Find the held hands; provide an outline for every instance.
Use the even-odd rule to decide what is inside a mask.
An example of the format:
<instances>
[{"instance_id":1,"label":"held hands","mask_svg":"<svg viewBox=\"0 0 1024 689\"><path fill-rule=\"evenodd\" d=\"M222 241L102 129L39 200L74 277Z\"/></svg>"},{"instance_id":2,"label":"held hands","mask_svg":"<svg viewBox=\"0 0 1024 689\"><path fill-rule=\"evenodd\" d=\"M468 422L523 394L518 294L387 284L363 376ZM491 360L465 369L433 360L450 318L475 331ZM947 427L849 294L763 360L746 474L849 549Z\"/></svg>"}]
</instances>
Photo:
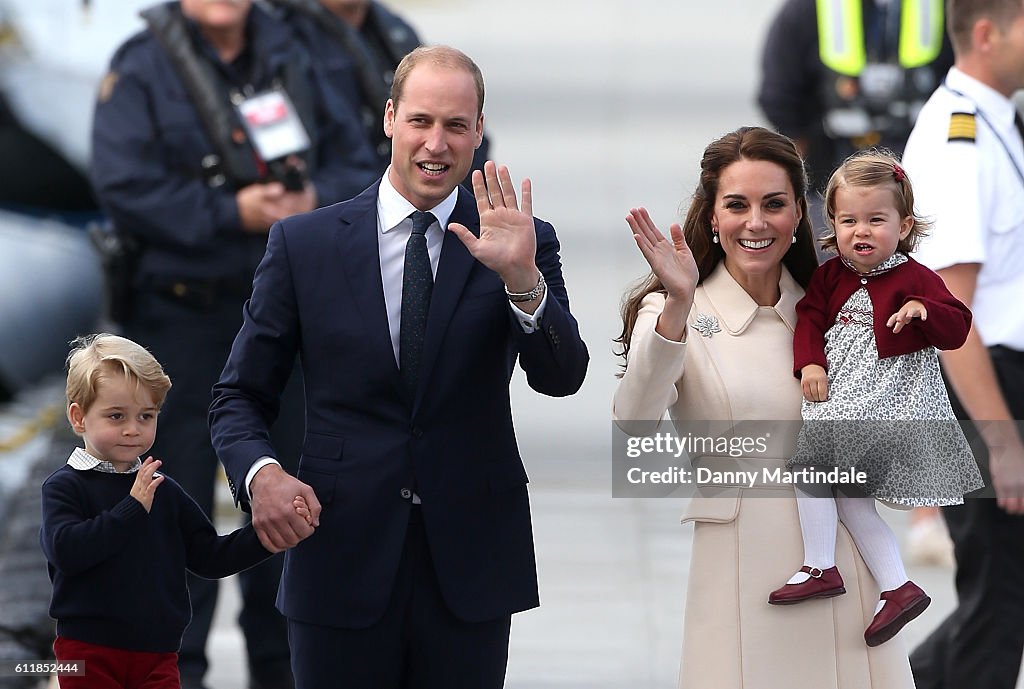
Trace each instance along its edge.
<instances>
[{"instance_id":1,"label":"held hands","mask_svg":"<svg viewBox=\"0 0 1024 689\"><path fill-rule=\"evenodd\" d=\"M893 333L897 334L908 324L915 318L920 318L922 321L927 320L927 309L921 301L914 299L908 301L895 313L887 320L887 327L893 328Z\"/></svg>"},{"instance_id":2,"label":"held hands","mask_svg":"<svg viewBox=\"0 0 1024 689\"><path fill-rule=\"evenodd\" d=\"M306 523L312 526L313 522L313 519L305 499L300 495L294 498L293 503L296 513L304 519Z\"/></svg>"},{"instance_id":3,"label":"held hands","mask_svg":"<svg viewBox=\"0 0 1024 689\"><path fill-rule=\"evenodd\" d=\"M801 385L803 394L806 400L810 402L823 402L828 400L828 388L829 386L827 373L823 367L817 364L808 364L801 369Z\"/></svg>"},{"instance_id":4,"label":"held hands","mask_svg":"<svg viewBox=\"0 0 1024 689\"><path fill-rule=\"evenodd\" d=\"M139 501L147 512L151 511L153 499L157 488L164 480L164 476L155 474L162 462L149 456L138 471L129 495Z\"/></svg>"},{"instance_id":5,"label":"held hands","mask_svg":"<svg viewBox=\"0 0 1024 689\"><path fill-rule=\"evenodd\" d=\"M319 523L321 506L312 488L286 472L278 465L270 464L258 470L250 485L251 493L252 523L263 546L268 550L275 553L293 547L312 534ZM305 510L298 504L299 500L305 503Z\"/></svg>"},{"instance_id":6,"label":"held hands","mask_svg":"<svg viewBox=\"0 0 1024 689\"><path fill-rule=\"evenodd\" d=\"M471 176L480 219L480 236L475 236L463 225L453 222L448 227L463 243L473 257L498 274L511 292L528 292L536 286L540 274L535 262L536 250L536 236L532 211L532 188L529 178L522 181L522 209L520 210L508 167L504 166L497 167L493 161L486 161L483 173L476 169Z\"/></svg>"}]
</instances>

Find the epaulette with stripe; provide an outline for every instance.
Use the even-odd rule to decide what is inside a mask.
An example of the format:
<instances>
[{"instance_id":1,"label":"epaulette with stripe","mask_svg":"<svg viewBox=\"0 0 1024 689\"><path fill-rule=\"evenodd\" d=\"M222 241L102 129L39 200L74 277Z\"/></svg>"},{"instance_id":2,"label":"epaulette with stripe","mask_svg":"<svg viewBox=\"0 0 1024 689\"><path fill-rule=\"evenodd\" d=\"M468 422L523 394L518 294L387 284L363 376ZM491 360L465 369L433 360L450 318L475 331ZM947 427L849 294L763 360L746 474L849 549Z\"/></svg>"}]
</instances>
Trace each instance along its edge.
<instances>
[{"instance_id":1,"label":"epaulette with stripe","mask_svg":"<svg viewBox=\"0 0 1024 689\"><path fill-rule=\"evenodd\" d=\"M948 135L948 141L952 142L954 141L975 142L976 130L975 114L971 112L953 112L950 117L950 121Z\"/></svg>"}]
</instances>

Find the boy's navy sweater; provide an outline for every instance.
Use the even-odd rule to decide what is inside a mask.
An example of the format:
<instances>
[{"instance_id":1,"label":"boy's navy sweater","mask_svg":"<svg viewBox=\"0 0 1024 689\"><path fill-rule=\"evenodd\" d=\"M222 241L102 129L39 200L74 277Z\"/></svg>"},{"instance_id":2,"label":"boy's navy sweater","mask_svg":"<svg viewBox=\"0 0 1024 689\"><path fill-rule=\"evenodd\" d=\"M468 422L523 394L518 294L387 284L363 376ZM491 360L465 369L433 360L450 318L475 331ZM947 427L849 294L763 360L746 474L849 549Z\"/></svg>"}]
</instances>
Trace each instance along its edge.
<instances>
[{"instance_id":1,"label":"boy's navy sweater","mask_svg":"<svg viewBox=\"0 0 1024 689\"><path fill-rule=\"evenodd\" d=\"M57 632L61 637L128 650L152 652L177 652L184 630L192 615L186 584L186 569L203 578L222 578L254 565L271 555L261 545L251 524L221 537L196 503L169 476L157 487L150 513L130 493L137 474L77 470L65 464L43 483L43 522L41 540L53 586L50 615L57 620Z\"/></svg>"}]
</instances>

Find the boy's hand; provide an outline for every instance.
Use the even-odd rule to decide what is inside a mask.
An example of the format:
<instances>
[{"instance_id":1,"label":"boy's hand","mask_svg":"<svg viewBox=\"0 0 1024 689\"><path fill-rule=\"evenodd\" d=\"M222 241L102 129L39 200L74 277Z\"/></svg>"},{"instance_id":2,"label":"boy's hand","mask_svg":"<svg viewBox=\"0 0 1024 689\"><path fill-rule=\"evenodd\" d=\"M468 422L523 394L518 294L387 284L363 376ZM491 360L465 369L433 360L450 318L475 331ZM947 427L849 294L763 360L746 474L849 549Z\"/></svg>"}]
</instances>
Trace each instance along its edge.
<instances>
[{"instance_id":1,"label":"boy's hand","mask_svg":"<svg viewBox=\"0 0 1024 689\"><path fill-rule=\"evenodd\" d=\"M278 464L269 464L259 469L250 483L252 522L261 542L266 549L273 553L281 552L296 545L302 540L312 535L319 522L321 507L314 490L308 485L287 473ZM313 519L312 525L296 512L293 502L295 495L303 496Z\"/></svg>"},{"instance_id":2,"label":"boy's hand","mask_svg":"<svg viewBox=\"0 0 1024 689\"><path fill-rule=\"evenodd\" d=\"M305 500L302 496L296 496L293 501L293 505L298 515L305 519L307 524L312 525L313 523L313 518L311 513Z\"/></svg>"},{"instance_id":3,"label":"boy's hand","mask_svg":"<svg viewBox=\"0 0 1024 689\"><path fill-rule=\"evenodd\" d=\"M153 499L156 489L164 479L164 475L155 473L163 462L150 456L145 461L137 473L130 495L141 503L147 512L151 511Z\"/></svg>"},{"instance_id":4,"label":"boy's hand","mask_svg":"<svg viewBox=\"0 0 1024 689\"><path fill-rule=\"evenodd\" d=\"M825 402L828 398L828 377L827 373L823 367L817 364L809 364L801 369L801 385L803 394L806 400L810 402Z\"/></svg>"},{"instance_id":5,"label":"boy's hand","mask_svg":"<svg viewBox=\"0 0 1024 689\"><path fill-rule=\"evenodd\" d=\"M924 304L920 301L915 299L911 299L902 306L899 311L890 316L887 322L887 326L893 329L894 334L899 333L905 325L909 324L914 318L918 318L922 321L927 320L927 310Z\"/></svg>"}]
</instances>

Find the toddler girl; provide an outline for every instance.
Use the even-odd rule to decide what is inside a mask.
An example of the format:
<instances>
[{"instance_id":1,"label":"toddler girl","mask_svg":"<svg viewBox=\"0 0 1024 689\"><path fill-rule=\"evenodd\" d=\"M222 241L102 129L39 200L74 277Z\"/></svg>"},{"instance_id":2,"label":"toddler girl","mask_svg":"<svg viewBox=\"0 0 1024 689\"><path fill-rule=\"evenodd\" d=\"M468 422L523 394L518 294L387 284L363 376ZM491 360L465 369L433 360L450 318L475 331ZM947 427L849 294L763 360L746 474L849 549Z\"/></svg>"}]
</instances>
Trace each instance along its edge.
<instances>
[{"instance_id":1,"label":"toddler girl","mask_svg":"<svg viewBox=\"0 0 1024 689\"><path fill-rule=\"evenodd\" d=\"M965 342L972 321L969 309L948 292L940 277L908 256L928 226L914 214L913 190L898 160L886 152L874 150L854 154L833 173L826 190L826 215L832 231L822 243L840 254L818 267L797 309L798 319L794 337L794 372L802 381L804 423L790 467L821 472L837 467L862 472L867 480L853 488L816 484L812 479L796 487L804 548L804 566L783 586L770 594L769 603L781 605L846 593L835 563L836 529L841 519L882 591L877 611L864 636L869 647L886 642L927 607L931 599L906 576L894 534L876 512L874 499L905 506L961 504L964 494L984 486L973 455L950 407L939 369L937 349L957 349Z\"/></svg>"}]
</instances>

